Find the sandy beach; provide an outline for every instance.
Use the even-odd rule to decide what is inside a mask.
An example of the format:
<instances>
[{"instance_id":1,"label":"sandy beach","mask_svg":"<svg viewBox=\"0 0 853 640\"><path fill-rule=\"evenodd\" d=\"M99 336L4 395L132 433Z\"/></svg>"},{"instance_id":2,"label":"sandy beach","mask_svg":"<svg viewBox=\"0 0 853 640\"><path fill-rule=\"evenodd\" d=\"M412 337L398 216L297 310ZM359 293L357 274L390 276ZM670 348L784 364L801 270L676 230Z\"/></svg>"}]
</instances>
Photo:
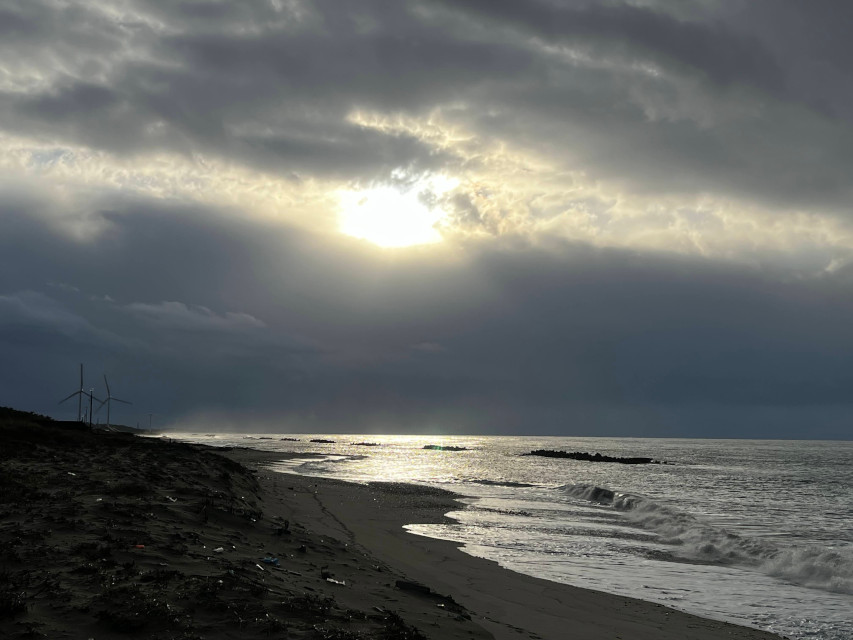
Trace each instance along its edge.
<instances>
[{"instance_id":1,"label":"sandy beach","mask_svg":"<svg viewBox=\"0 0 853 640\"><path fill-rule=\"evenodd\" d=\"M0 638L111 638L202 639L235 638L402 639L511 638L554 639L771 640L772 634L691 616L657 605L526 577L459 551L455 544L412 535L402 528L407 523L438 522L455 506L452 494L406 485L359 485L272 472L264 464L282 457L245 449L220 450L122 434L63 429L23 416L3 416L0 455Z\"/></svg>"}]
</instances>

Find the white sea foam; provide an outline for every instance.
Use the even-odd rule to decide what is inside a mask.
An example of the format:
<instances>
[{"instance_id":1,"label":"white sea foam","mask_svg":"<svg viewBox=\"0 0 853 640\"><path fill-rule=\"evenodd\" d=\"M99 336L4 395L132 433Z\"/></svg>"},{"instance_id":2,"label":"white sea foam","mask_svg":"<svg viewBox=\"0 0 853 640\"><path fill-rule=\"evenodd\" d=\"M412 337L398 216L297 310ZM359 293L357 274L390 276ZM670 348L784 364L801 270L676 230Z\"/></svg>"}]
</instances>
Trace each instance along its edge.
<instances>
[{"instance_id":1,"label":"white sea foam","mask_svg":"<svg viewBox=\"0 0 853 640\"><path fill-rule=\"evenodd\" d=\"M736 564L753 566L767 574L798 585L846 594L853 594L853 547L831 549L815 546L780 546L767 540L741 536L716 527L691 514L647 498L587 484L579 484L560 487L569 495L596 503L609 505L622 512L630 523L656 533L661 543L673 546L673 555L684 560L712 564Z\"/></svg>"},{"instance_id":2,"label":"white sea foam","mask_svg":"<svg viewBox=\"0 0 853 640\"><path fill-rule=\"evenodd\" d=\"M841 549L823 549L813 546L797 547L785 549L764 561L761 568L770 575L804 586L845 594L853 594L853 550L849 547Z\"/></svg>"}]
</instances>

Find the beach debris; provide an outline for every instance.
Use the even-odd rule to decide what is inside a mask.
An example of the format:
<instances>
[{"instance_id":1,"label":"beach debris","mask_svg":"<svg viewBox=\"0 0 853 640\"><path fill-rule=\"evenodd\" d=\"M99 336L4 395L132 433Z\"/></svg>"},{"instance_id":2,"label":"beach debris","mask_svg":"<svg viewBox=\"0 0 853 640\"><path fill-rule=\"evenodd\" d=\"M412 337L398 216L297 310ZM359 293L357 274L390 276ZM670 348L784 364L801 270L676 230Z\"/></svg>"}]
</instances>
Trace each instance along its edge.
<instances>
[{"instance_id":1,"label":"beach debris","mask_svg":"<svg viewBox=\"0 0 853 640\"><path fill-rule=\"evenodd\" d=\"M334 579L334 578L329 577L325 579L327 580L326 581L330 583L342 586L346 586L346 585L345 581L341 580Z\"/></svg>"},{"instance_id":2,"label":"beach debris","mask_svg":"<svg viewBox=\"0 0 853 640\"><path fill-rule=\"evenodd\" d=\"M134 547L132 548L139 549L145 549L145 545L143 544L136 544L132 546Z\"/></svg>"},{"instance_id":3,"label":"beach debris","mask_svg":"<svg viewBox=\"0 0 853 640\"><path fill-rule=\"evenodd\" d=\"M265 571L265 570L260 564L256 563L255 562L255 566L261 571Z\"/></svg>"},{"instance_id":4,"label":"beach debris","mask_svg":"<svg viewBox=\"0 0 853 640\"><path fill-rule=\"evenodd\" d=\"M264 563L270 565L276 566L276 567L280 566L280 563L277 557L267 556L262 559L263 564Z\"/></svg>"},{"instance_id":5,"label":"beach debris","mask_svg":"<svg viewBox=\"0 0 853 640\"><path fill-rule=\"evenodd\" d=\"M282 527L278 527L274 529L274 534L279 536L284 535L290 535L290 525L289 520L284 520L284 523Z\"/></svg>"},{"instance_id":6,"label":"beach debris","mask_svg":"<svg viewBox=\"0 0 853 640\"><path fill-rule=\"evenodd\" d=\"M173 503L177 502L177 498L173 498L173 497L167 495L166 498L168 500Z\"/></svg>"},{"instance_id":7,"label":"beach debris","mask_svg":"<svg viewBox=\"0 0 853 640\"><path fill-rule=\"evenodd\" d=\"M224 548L222 547L218 547L214 549L213 548L214 553L222 553L224 552Z\"/></svg>"}]
</instances>

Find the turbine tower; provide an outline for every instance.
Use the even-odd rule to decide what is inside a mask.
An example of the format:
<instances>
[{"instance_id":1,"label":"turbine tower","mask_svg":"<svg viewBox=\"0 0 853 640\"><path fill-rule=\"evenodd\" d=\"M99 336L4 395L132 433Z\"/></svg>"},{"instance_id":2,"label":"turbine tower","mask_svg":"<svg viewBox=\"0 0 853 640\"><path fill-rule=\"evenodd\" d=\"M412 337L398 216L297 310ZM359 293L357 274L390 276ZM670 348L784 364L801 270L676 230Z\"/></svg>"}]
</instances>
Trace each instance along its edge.
<instances>
[{"instance_id":1,"label":"turbine tower","mask_svg":"<svg viewBox=\"0 0 853 640\"><path fill-rule=\"evenodd\" d=\"M132 403L128 401L117 398L112 396L106 375L104 373L104 380L107 391L107 395L98 408L99 411L105 403L107 407L107 429L110 429L110 415L111 401L115 401L130 405Z\"/></svg>"},{"instance_id":2,"label":"turbine tower","mask_svg":"<svg viewBox=\"0 0 853 640\"><path fill-rule=\"evenodd\" d=\"M83 392L89 398L88 419L88 424L90 428L92 427L94 414L93 407L93 401L97 401L102 403L104 402L94 396L94 388L90 388L88 392Z\"/></svg>"},{"instance_id":3,"label":"turbine tower","mask_svg":"<svg viewBox=\"0 0 853 640\"><path fill-rule=\"evenodd\" d=\"M60 401L58 404L61 404L66 401L77 395L78 397L78 422L83 422L83 412L82 399L84 395L87 395L83 385L83 364L80 362L80 386L78 390L72 393Z\"/></svg>"}]
</instances>

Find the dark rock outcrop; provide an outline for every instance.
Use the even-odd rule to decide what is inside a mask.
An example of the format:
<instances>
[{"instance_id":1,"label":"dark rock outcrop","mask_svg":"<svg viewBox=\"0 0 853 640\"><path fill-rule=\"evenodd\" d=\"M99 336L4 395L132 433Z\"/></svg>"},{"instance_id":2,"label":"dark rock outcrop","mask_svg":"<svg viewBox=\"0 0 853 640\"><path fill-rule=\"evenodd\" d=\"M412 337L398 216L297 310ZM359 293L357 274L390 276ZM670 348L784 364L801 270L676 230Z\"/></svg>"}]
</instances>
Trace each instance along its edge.
<instances>
[{"instance_id":1,"label":"dark rock outcrop","mask_svg":"<svg viewBox=\"0 0 853 640\"><path fill-rule=\"evenodd\" d=\"M583 461L596 462L602 462L628 464L661 464L652 458L642 457L620 457L604 456L599 453L592 454L585 452L570 452L544 449L542 450L536 450L524 455L570 459Z\"/></svg>"},{"instance_id":2,"label":"dark rock outcrop","mask_svg":"<svg viewBox=\"0 0 853 640\"><path fill-rule=\"evenodd\" d=\"M425 450L455 451L462 451L469 450L465 447L436 445L426 445L422 448Z\"/></svg>"}]
</instances>

